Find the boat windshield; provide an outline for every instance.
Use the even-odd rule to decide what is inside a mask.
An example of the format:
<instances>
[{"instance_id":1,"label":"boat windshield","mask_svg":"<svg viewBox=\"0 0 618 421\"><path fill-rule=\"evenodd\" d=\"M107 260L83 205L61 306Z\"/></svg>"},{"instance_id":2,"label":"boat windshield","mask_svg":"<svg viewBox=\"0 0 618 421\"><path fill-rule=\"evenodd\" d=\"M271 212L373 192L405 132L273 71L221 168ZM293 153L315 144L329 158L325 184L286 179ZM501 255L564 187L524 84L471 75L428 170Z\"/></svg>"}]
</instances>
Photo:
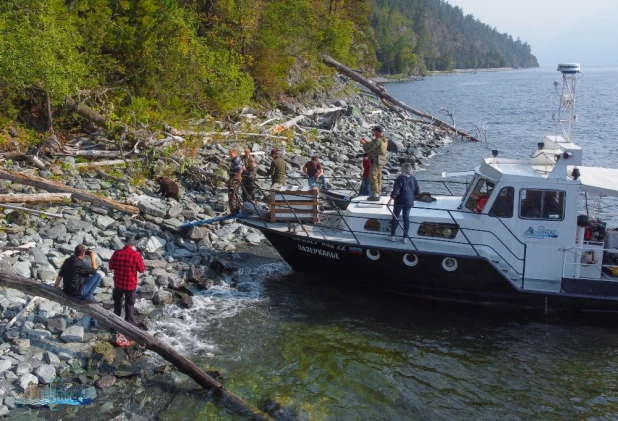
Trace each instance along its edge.
<instances>
[{"instance_id":1,"label":"boat windshield","mask_svg":"<svg viewBox=\"0 0 618 421\"><path fill-rule=\"evenodd\" d=\"M485 205L489 199L493 191L494 191L495 183L482 177L479 177L474 185L465 205L466 208L476 213L481 213Z\"/></svg>"}]
</instances>

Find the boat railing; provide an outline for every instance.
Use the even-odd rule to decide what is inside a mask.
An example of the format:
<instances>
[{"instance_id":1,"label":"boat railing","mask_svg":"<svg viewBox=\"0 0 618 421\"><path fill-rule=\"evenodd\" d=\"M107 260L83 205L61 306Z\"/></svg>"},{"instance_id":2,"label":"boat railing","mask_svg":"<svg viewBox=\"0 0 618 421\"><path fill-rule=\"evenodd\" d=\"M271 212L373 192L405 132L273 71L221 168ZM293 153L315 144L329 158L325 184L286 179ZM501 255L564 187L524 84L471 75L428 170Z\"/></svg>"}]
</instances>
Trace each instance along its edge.
<instances>
[{"instance_id":1,"label":"boat railing","mask_svg":"<svg viewBox=\"0 0 618 421\"><path fill-rule=\"evenodd\" d=\"M603 243L599 243L597 246L584 244L582 247L572 247L564 249L563 268L562 278L566 278L583 279L605 281L613 281L618 282L618 249L606 248L601 248ZM570 256L573 261L569 261Z\"/></svg>"},{"instance_id":2,"label":"boat railing","mask_svg":"<svg viewBox=\"0 0 618 421\"><path fill-rule=\"evenodd\" d=\"M470 183L465 181L447 180L425 179L418 178L417 180L424 190L427 185L439 185L444 190L435 193L447 196L463 195L469 184ZM340 188L349 190L353 195L358 195L362 179L358 177L342 176L334 176L326 178L333 186L333 190ZM297 185L301 186L307 183L308 177L304 176L296 176L298 177L286 176L287 182L292 185ZM271 179L266 177L258 177L254 179L257 185L265 189L272 183ZM382 178L383 185L390 182L394 182L397 177L393 176L391 177L387 176Z\"/></svg>"},{"instance_id":3,"label":"boat railing","mask_svg":"<svg viewBox=\"0 0 618 421\"><path fill-rule=\"evenodd\" d=\"M454 214L475 213L468 210L459 210L431 208L436 211L442 211L448 214L453 224L457 226L466 241L457 241L453 239L444 239L432 237L425 237L421 238L404 234L414 249L419 250L417 242L436 242L462 245L470 247L476 255L490 259L488 256L479 254L479 248L491 250L506 265L521 278L521 289L524 285L526 252L526 245L520 241L499 217L494 217L515 241L523 247L523 256L519 255L510 247L493 231L462 226ZM336 223L331 223L324 225L316 224L331 230L350 233L356 244L362 245L356 234L361 231L356 231L350 226L349 221L355 218L362 219L367 219L367 217L348 214L344 216L339 208L335 206L331 211L318 210L319 220L325 220L329 216L337 215ZM472 241L469 234L473 232L487 234L494 238L517 262L517 267L521 266L520 270L512 264L511 259L503 257L504 252L499 252L496 248L489 244ZM305 235L310 236L309 232L306 227L306 223L298 215L283 193L281 196L285 204L277 205L290 210L293 216L293 220L288 222L296 224L304 231ZM266 227L269 221L259 212L255 203L251 201L257 215ZM363 235L376 235L383 236L390 235L390 232L379 231L381 232L363 231ZM394 216L394 206L385 205L391 217L380 219L392 221ZM403 221L397 217L398 228L404 233ZM268 194L256 183L257 189L267 198ZM359 201L358 203L376 204L375 202L365 201ZM410 221L411 225L421 225L421 222ZM241 184L241 190L246 193L245 186ZM312 230L316 235L321 231ZM306 195L307 199L314 197ZM322 232L323 238L327 236ZM302 194L297 196L304 197Z\"/></svg>"}]
</instances>

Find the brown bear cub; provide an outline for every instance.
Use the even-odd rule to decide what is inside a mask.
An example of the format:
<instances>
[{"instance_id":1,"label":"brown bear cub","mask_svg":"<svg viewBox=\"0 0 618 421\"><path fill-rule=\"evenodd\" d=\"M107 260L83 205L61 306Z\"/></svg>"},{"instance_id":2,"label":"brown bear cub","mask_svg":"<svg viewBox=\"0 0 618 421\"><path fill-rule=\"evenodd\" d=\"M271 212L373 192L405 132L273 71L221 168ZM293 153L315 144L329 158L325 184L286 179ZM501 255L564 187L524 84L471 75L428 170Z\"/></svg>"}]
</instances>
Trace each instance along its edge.
<instances>
[{"instance_id":1,"label":"brown bear cub","mask_svg":"<svg viewBox=\"0 0 618 421\"><path fill-rule=\"evenodd\" d=\"M155 193L161 194L162 197L169 197L173 198L179 202L179 187L177 183L167 177L158 177L154 180L159 183L160 189Z\"/></svg>"}]
</instances>

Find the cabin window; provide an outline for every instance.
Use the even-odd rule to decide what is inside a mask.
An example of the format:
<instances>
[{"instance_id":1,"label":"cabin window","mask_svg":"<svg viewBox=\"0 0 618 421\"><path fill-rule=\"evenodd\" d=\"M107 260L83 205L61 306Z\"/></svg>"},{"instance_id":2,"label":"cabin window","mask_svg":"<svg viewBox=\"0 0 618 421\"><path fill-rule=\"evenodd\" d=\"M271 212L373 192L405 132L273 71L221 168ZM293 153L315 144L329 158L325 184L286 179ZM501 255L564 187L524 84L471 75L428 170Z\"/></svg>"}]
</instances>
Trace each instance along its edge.
<instances>
[{"instance_id":1,"label":"cabin window","mask_svg":"<svg viewBox=\"0 0 618 421\"><path fill-rule=\"evenodd\" d=\"M565 191L525 189L520 190L520 209L519 214L521 219L559 220L564 220L565 195Z\"/></svg>"},{"instance_id":2,"label":"cabin window","mask_svg":"<svg viewBox=\"0 0 618 421\"><path fill-rule=\"evenodd\" d=\"M364 229L368 231L379 231L381 230L381 226L379 221L377 220L379 219L371 218L366 221L366 222L364 226Z\"/></svg>"},{"instance_id":3,"label":"cabin window","mask_svg":"<svg viewBox=\"0 0 618 421\"><path fill-rule=\"evenodd\" d=\"M458 232L459 228L456 224L438 223L433 223L425 222L420 224L418 231L418 235L421 236L436 237L452 239L455 238Z\"/></svg>"},{"instance_id":4,"label":"cabin window","mask_svg":"<svg viewBox=\"0 0 618 421\"><path fill-rule=\"evenodd\" d=\"M466 208L476 213L482 213L483 208L490 196L493 191L495 184L492 182L484 178L479 178L471 192L469 197L466 203Z\"/></svg>"},{"instance_id":5,"label":"cabin window","mask_svg":"<svg viewBox=\"0 0 618 421\"><path fill-rule=\"evenodd\" d=\"M499 217L506 218L510 218L513 216L514 198L514 187L503 187L499 192L489 212L489 215Z\"/></svg>"}]
</instances>

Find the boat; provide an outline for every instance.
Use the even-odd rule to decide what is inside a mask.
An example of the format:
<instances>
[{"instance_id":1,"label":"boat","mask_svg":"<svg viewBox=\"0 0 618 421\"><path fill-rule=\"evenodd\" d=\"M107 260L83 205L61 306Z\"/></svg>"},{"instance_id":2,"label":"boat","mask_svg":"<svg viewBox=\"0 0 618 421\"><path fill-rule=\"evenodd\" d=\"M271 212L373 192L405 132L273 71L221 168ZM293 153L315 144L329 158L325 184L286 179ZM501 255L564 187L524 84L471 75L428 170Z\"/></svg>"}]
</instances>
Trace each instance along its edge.
<instances>
[{"instance_id":1,"label":"boat","mask_svg":"<svg viewBox=\"0 0 618 421\"><path fill-rule=\"evenodd\" d=\"M561 105L556 119L556 132L537 143L529 159L502 158L496 149L470 172L454 174L443 173L447 193L433 195L434 201L416 202L410 213L410 227L407 243L385 241L391 230L392 206L387 206L388 196L382 196L379 202L370 202L363 198L351 198L347 205L325 210L316 205L316 195L307 187L287 186L270 193L271 202L264 210L242 218L240 222L261 231L281 256L295 271L329 277L334 282L350 282L423 298L501 306L521 306L545 310L573 310L601 312L618 312L618 231L606 228L606 221L599 219L599 202L618 196L618 169L582 166L583 150L573 142L575 94L579 78L583 75L579 64L568 63L557 66L562 75L562 92L556 81ZM464 194L450 194L448 176L470 176ZM404 227L399 220L396 234L401 240ZM593 199L595 204L591 211L588 203Z\"/></svg>"}]
</instances>

